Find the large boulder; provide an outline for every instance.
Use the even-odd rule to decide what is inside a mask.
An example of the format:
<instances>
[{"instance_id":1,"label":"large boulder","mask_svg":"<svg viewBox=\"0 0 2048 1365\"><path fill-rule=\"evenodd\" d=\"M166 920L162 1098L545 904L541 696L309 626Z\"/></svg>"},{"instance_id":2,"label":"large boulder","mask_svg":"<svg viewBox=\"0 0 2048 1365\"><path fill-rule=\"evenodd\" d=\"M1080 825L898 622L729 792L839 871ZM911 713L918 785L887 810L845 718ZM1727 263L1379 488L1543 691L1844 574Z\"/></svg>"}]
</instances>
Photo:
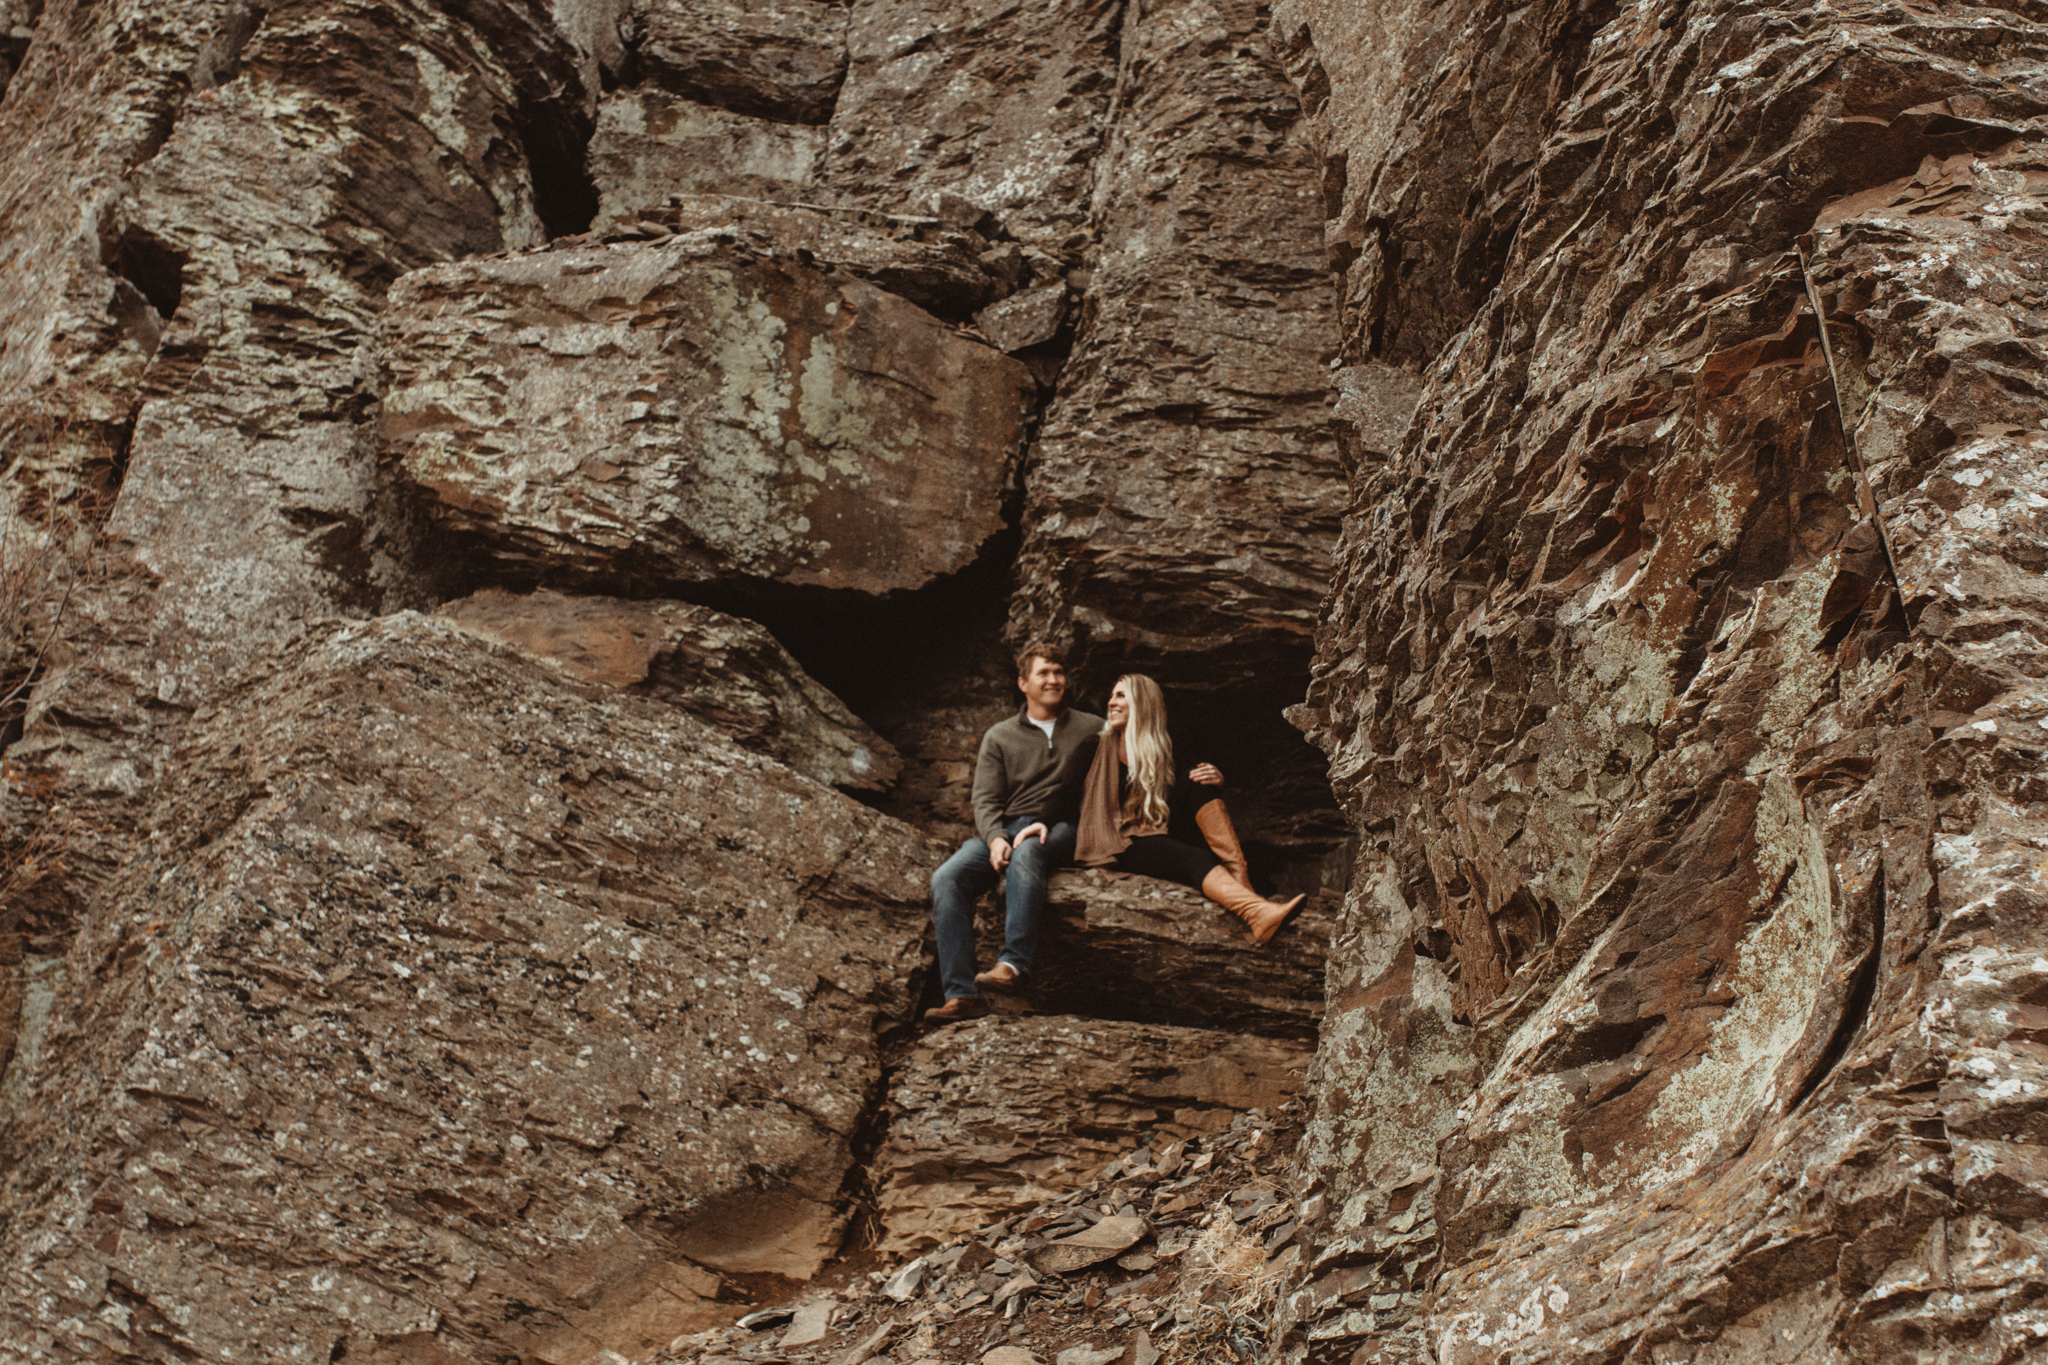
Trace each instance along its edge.
<instances>
[{"instance_id":1,"label":"large boulder","mask_svg":"<svg viewBox=\"0 0 2048 1365\"><path fill-rule=\"evenodd\" d=\"M665 600L633 601L601 597L571 597L542 590L525 596L489 589L442 605L437 611L470 631L510 644L555 664L578 678L661 698L716 727L741 744L775 758L819 782L852 792L879 793L890 788L902 766L895 749L806 673L763 626L698 605Z\"/></svg>"},{"instance_id":2,"label":"large boulder","mask_svg":"<svg viewBox=\"0 0 2048 1365\"><path fill-rule=\"evenodd\" d=\"M1196 892L1166 881L1077 868L1057 874L1050 884L1041 954L1030 984L1032 1006L1051 1012L1238 1031L1312 1041L1323 1013L1324 969L1338 898L1328 894L1312 895L1289 926L1264 946L1254 944L1241 923ZM977 933L990 958L1001 942L1003 907L1000 893L988 897Z\"/></svg>"},{"instance_id":3,"label":"large boulder","mask_svg":"<svg viewBox=\"0 0 2048 1365\"><path fill-rule=\"evenodd\" d=\"M759 587L769 583L881 593L916 588L967 566L1002 524L1002 497L1018 452L1032 381L1022 365L953 331L905 299L715 229L647 244L557 250L427 269L398 282L379 335L385 443L443 525L466 535L506 573Z\"/></svg>"},{"instance_id":4,"label":"large boulder","mask_svg":"<svg viewBox=\"0 0 2048 1365\"><path fill-rule=\"evenodd\" d=\"M593 1360L601 1349L643 1355L678 1332L740 1311L711 1300L748 1276L806 1277L837 1249L854 1146L881 1081L875 1025L907 1014L933 853L914 832L735 744L672 706L565 676L442 620L408 614L321 632L232 704L200 716L148 821L146 851L125 868L62 965L63 988L0 1099L5 1138L0 1314L9 1338L55 1358Z\"/></svg>"},{"instance_id":5,"label":"large boulder","mask_svg":"<svg viewBox=\"0 0 2048 1365\"><path fill-rule=\"evenodd\" d=\"M1161 1143L1225 1129L1244 1110L1276 1108L1300 1091L1312 1052L1306 1043L1199 1029L1069 1017L996 1016L932 1033L910 1052L893 1073L888 1102L888 1129L873 1166L874 1196L882 1229L878 1250L910 1253L936 1244L1088 1183L1104 1164L1152 1139Z\"/></svg>"}]
</instances>

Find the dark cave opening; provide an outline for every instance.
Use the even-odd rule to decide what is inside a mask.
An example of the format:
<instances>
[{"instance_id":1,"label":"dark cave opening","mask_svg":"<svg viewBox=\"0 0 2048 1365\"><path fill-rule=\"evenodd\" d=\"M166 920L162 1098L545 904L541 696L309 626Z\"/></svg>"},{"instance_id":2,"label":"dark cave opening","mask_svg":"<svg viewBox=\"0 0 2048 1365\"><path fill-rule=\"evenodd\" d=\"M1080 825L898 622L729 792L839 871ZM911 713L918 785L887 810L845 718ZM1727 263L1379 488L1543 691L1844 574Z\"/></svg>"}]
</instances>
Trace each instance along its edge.
<instances>
[{"instance_id":1,"label":"dark cave opening","mask_svg":"<svg viewBox=\"0 0 2048 1365\"><path fill-rule=\"evenodd\" d=\"M102 252L102 261L107 268L133 285L163 320L170 321L182 301L184 270L190 258L143 229L130 225Z\"/></svg>"},{"instance_id":2,"label":"dark cave opening","mask_svg":"<svg viewBox=\"0 0 2048 1365\"><path fill-rule=\"evenodd\" d=\"M1001 640L1008 595L1007 576L1022 537L1012 524L988 540L970 566L918 589L877 597L855 591L770 584L723 586L670 584L668 594L757 622L768 629L812 677L839 696L853 711L887 732L890 718L902 715L936 681L995 668L1001 677L1009 674L1008 653Z\"/></svg>"},{"instance_id":3,"label":"dark cave opening","mask_svg":"<svg viewBox=\"0 0 2048 1365\"><path fill-rule=\"evenodd\" d=\"M588 231L599 209L599 195L587 165L587 142L592 129L581 115L552 102L523 107L519 112L517 130L527 158L537 216L550 240Z\"/></svg>"}]
</instances>

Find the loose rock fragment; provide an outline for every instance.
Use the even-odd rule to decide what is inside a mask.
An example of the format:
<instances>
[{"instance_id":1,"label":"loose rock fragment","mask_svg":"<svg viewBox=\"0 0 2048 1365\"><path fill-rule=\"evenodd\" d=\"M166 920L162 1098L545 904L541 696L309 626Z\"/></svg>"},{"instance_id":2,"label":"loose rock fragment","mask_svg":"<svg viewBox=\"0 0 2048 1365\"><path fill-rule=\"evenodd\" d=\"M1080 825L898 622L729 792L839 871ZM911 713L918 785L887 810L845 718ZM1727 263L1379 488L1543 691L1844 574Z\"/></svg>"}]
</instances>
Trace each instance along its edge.
<instances>
[{"instance_id":1,"label":"loose rock fragment","mask_svg":"<svg viewBox=\"0 0 2048 1365\"><path fill-rule=\"evenodd\" d=\"M927 1265L926 1258L919 1258L899 1269L883 1283L882 1292L898 1302L906 1302L916 1296L925 1274Z\"/></svg>"},{"instance_id":2,"label":"loose rock fragment","mask_svg":"<svg viewBox=\"0 0 2048 1365\"><path fill-rule=\"evenodd\" d=\"M1145 1219L1137 1217L1114 1216L1105 1218L1088 1229L1042 1247L1032 1254L1032 1261L1043 1272L1063 1274L1108 1260L1131 1247L1148 1234L1150 1229Z\"/></svg>"},{"instance_id":3,"label":"loose rock fragment","mask_svg":"<svg viewBox=\"0 0 2048 1365\"><path fill-rule=\"evenodd\" d=\"M1023 1348L1012 1346L998 1346L981 1356L981 1365L1043 1365L1038 1357Z\"/></svg>"},{"instance_id":4,"label":"loose rock fragment","mask_svg":"<svg viewBox=\"0 0 2048 1365\"><path fill-rule=\"evenodd\" d=\"M823 1340L828 1333L835 1304L829 1300L817 1300L802 1305L796 1310L789 1327L778 1343L784 1349L810 1345Z\"/></svg>"},{"instance_id":5,"label":"loose rock fragment","mask_svg":"<svg viewBox=\"0 0 2048 1365\"><path fill-rule=\"evenodd\" d=\"M1006 352L1020 351L1053 339L1057 335L1066 311L1066 286L1062 283L1054 283L1008 297L974 314L976 324L997 348Z\"/></svg>"}]
</instances>

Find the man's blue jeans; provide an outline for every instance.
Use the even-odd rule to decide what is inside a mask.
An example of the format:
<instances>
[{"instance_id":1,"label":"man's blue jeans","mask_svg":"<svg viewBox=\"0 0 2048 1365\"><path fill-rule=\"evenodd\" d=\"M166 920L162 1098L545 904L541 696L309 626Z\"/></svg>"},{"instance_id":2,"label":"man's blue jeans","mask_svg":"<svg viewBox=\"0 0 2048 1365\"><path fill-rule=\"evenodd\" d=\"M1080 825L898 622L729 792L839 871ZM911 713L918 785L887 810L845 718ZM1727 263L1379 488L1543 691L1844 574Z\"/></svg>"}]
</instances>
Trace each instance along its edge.
<instances>
[{"instance_id":1,"label":"man's blue jeans","mask_svg":"<svg viewBox=\"0 0 2048 1365\"><path fill-rule=\"evenodd\" d=\"M990 846L980 837L969 838L931 877L938 962L945 998L978 998L973 920L976 901L1002 876L1007 875L1005 942L1000 958L1027 976L1033 970L1048 881L1053 871L1073 859L1077 834L1073 823L1048 823L1050 838L1035 837L1014 849L1005 874L990 867ZM1021 816L1005 826L1011 838L1038 820Z\"/></svg>"}]
</instances>

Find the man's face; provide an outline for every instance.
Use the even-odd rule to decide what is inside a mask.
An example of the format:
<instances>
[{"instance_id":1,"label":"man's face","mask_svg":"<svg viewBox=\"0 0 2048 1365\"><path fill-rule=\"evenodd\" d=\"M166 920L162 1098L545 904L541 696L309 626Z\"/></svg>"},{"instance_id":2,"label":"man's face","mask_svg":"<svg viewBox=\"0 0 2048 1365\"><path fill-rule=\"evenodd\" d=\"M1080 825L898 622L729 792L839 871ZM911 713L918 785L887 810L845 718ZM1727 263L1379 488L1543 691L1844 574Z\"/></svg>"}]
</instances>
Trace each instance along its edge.
<instances>
[{"instance_id":1,"label":"man's face","mask_svg":"<svg viewBox=\"0 0 2048 1365\"><path fill-rule=\"evenodd\" d=\"M1063 665L1040 657L1035 657L1030 661L1027 673L1019 678L1019 687L1028 702L1043 710L1056 710L1062 702L1067 685L1067 677Z\"/></svg>"}]
</instances>

